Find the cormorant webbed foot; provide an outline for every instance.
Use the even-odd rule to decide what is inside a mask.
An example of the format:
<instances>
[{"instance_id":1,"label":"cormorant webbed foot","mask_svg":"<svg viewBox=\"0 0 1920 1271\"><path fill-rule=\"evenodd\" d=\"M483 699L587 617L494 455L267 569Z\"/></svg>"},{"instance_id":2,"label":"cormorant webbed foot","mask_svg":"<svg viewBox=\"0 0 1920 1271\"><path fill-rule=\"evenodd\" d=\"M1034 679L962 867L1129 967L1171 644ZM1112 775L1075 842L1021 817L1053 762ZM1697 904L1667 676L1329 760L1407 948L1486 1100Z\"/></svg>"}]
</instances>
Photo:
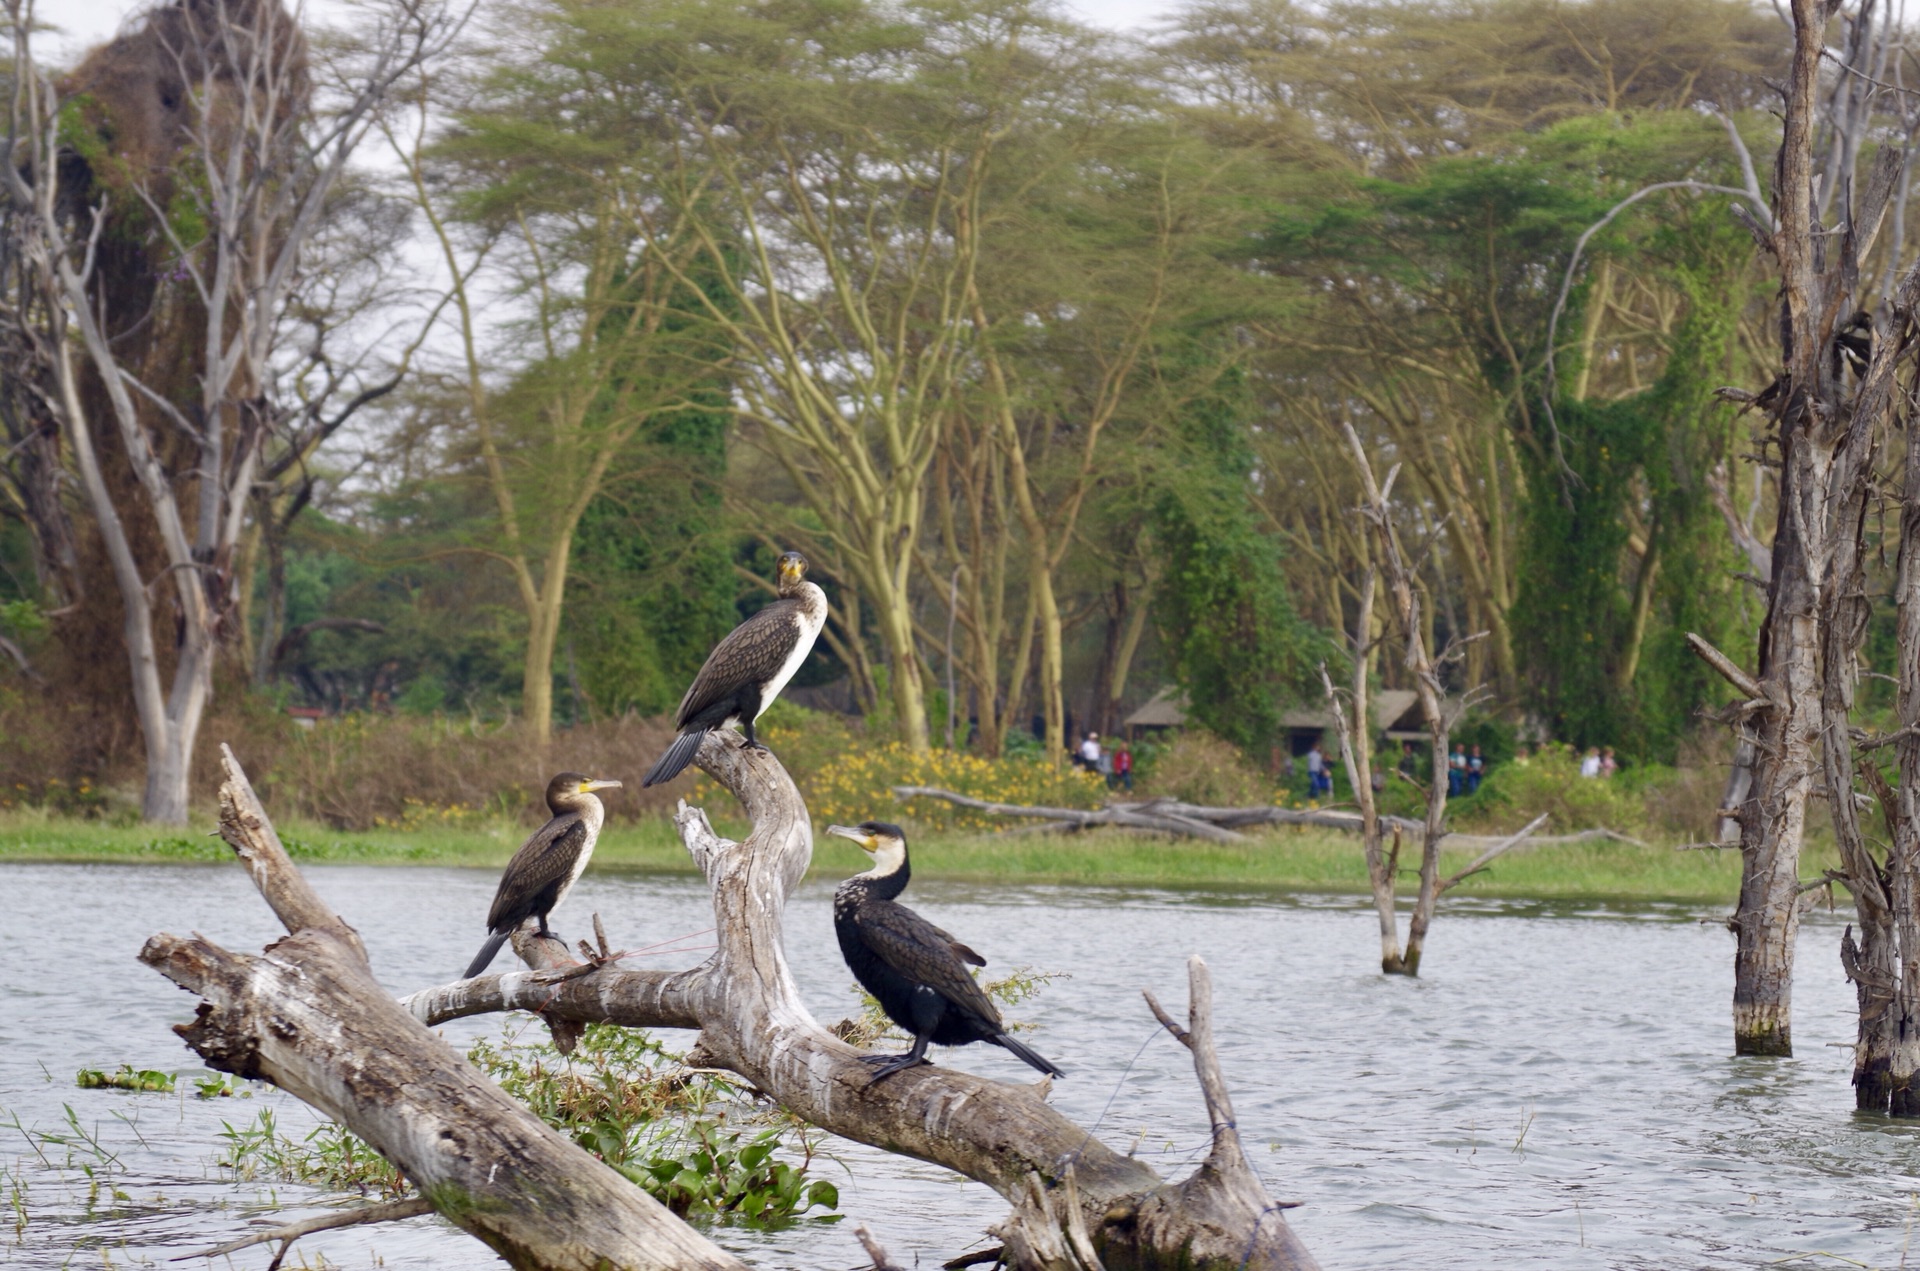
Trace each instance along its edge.
<instances>
[{"instance_id":1,"label":"cormorant webbed foot","mask_svg":"<svg viewBox=\"0 0 1920 1271\"><path fill-rule=\"evenodd\" d=\"M925 1056L910 1052L900 1055L864 1055L859 1057L861 1062L876 1066L867 1084L871 1086L898 1072L923 1064L932 1063Z\"/></svg>"}]
</instances>

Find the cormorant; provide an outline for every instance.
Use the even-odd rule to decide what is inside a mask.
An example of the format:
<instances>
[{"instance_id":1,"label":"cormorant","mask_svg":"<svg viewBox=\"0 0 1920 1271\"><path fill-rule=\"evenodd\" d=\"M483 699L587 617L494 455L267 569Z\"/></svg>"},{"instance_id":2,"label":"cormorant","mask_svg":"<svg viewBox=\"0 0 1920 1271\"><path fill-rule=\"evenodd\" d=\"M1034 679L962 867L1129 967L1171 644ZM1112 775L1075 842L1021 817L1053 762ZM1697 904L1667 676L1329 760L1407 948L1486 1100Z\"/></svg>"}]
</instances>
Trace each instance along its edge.
<instances>
[{"instance_id":1,"label":"cormorant","mask_svg":"<svg viewBox=\"0 0 1920 1271\"><path fill-rule=\"evenodd\" d=\"M747 747L765 749L755 738L754 723L781 691L810 652L824 624L828 609L825 593L816 585L803 580L809 564L799 552L787 552L780 557L777 570L778 598L742 622L713 649L678 708L674 723L679 735L642 781L645 787L671 780L692 762L706 733L729 724L741 724Z\"/></svg>"},{"instance_id":2,"label":"cormorant","mask_svg":"<svg viewBox=\"0 0 1920 1271\"><path fill-rule=\"evenodd\" d=\"M859 983L874 996L890 1019L913 1035L913 1045L906 1054L861 1056L863 1062L878 1065L870 1084L924 1061L928 1042L957 1046L981 1040L999 1045L1042 1073L1063 1078L1064 1072L1010 1035L997 1009L967 969L969 965L986 966L985 958L895 900L908 884L910 869L904 832L896 825L868 820L857 827L829 826L828 833L852 840L875 857L874 869L846 880L834 894L834 923L843 956Z\"/></svg>"},{"instance_id":3,"label":"cormorant","mask_svg":"<svg viewBox=\"0 0 1920 1271\"><path fill-rule=\"evenodd\" d=\"M552 936L546 920L587 866L603 823L605 809L593 791L622 786L619 780L593 779L572 771L554 776L544 796L553 817L524 843L507 865L486 920L490 936L464 974L469 979L482 973L515 929L529 916L539 919L538 936Z\"/></svg>"}]
</instances>

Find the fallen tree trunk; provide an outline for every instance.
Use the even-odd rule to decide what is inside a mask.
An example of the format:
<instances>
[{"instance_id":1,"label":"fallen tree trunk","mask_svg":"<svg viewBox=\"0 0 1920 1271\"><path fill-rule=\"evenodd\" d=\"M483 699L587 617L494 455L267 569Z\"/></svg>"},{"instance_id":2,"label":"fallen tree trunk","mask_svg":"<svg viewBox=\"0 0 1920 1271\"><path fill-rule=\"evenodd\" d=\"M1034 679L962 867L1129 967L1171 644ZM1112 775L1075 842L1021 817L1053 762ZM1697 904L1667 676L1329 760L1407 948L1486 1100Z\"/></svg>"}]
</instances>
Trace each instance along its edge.
<instances>
[{"instance_id":1,"label":"fallen tree trunk","mask_svg":"<svg viewBox=\"0 0 1920 1271\"><path fill-rule=\"evenodd\" d=\"M1029 818L1058 823L1073 830L1103 826L1153 828L1169 833L1186 833L1185 824L1207 827L1243 827L1265 824L1314 826L1358 833L1364 828L1362 814L1334 809L1305 810L1263 806L1213 807L1165 799L1109 805L1103 809L1089 810L995 803L935 787L902 785L889 788L900 798L926 797L940 799L964 808L1012 818ZM1525 841L1534 846L1608 840L1649 847L1643 840L1602 826L1563 835L1527 835ZM1444 847L1467 848L1505 843L1511 836L1455 833L1445 834L1440 841ZM1382 814L1379 819L1382 826L1409 834L1423 832L1424 822ZM1246 837L1235 834L1222 841L1244 842ZM1110 814L1127 813L1126 821ZM1149 819L1159 822L1151 826L1141 825Z\"/></svg>"},{"instance_id":2,"label":"fallen tree trunk","mask_svg":"<svg viewBox=\"0 0 1920 1271\"><path fill-rule=\"evenodd\" d=\"M552 1129L473 1069L466 1060L404 1010L374 979L358 936L318 898L287 856L231 751L224 747L220 829L289 933L258 956L226 951L203 937L152 936L140 953L141 960L204 1000L194 1021L175 1029L212 1068L277 1085L343 1124L403 1171L437 1212L494 1248L511 1266L539 1271L741 1271L744 1265L697 1233L635 1185Z\"/></svg>"},{"instance_id":3,"label":"fallen tree trunk","mask_svg":"<svg viewBox=\"0 0 1920 1271\"><path fill-rule=\"evenodd\" d=\"M717 948L705 964L678 972L619 970L616 964L555 983L552 969L484 976L415 994L404 1003L424 1023L507 1009L542 1010L550 1017L642 1027L698 1027L702 1035L689 1061L731 1069L800 1118L839 1135L941 1165L987 1184L1016 1205L1001 1229L1015 1266L1030 1271L1175 1268L1303 1271L1314 1266L1243 1157L1219 1147L1190 1179L1169 1185L1145 1162L1115 1152L1047 1105L1048 1081L1015 1086L932 1064L909 1069L875 1085L860 1052L820 1026L802 1004L787 967L782 942L785 904L810 864L812 842L807 810L785 769L768 752L745 750L731 734L715 733L702 745L696 763L739 798L754 826L743 844L719 838L702 812L682 804L676 819L683 841L712 888ZM1194 1059L1219 1075L1209 1041ZM525 951L544 959L551 942L524 942Z\"/></svg>"}]
</instances>

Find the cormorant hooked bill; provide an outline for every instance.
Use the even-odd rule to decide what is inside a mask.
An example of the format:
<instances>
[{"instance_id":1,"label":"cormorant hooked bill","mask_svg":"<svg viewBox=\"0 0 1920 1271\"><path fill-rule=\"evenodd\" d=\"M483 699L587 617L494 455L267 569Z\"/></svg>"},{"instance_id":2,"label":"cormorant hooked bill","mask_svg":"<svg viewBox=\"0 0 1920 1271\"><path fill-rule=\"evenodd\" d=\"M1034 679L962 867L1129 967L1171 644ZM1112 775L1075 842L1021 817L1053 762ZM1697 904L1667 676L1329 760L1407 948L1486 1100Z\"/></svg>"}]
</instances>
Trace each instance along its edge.
<instances>
[{"instance_id":1,"label":"cormorant hooked bill","mask_svg":"<svg viewBox=\"0 0 1920 1271\"><path fill-rule=\"evenodd\" d=\"M787 552L780 557L777 570L778 598L742 622L718 644L710 654L676 711L675 726L679 735L642 781L647 787L673 779L691 762L708 732L733 723L742 726L747 746L764 749L755 737L754 722L775 699L810 652L825 622L828 609L825 593L816 585L803 580L809 564L799 552Z\"/></svg>"},{"instance_id":2,"label":"cormorant hooked bill","mask_svg":"<svg viewBox=\"0 0 1920 1271\"><path fill-rule=\"evenodd\" d=\"M515 854L504 871L486 922L491 935L464 974L469 979L482 973L515 929L528 917L538 918L538 936L552 936L546 920L587 866L603 823L605 809L593 791L621 787L621 781L593 779L572 771L554 776L544 795L552 816Z\"/></svg>"},{"instance_id":3,"label":"cormorant hooked bill","mask_svg":"<svg viewBox=\"0 0 1920 1271\"><path fill-rule=\"evenodd\" d=\"M834 896L834 923L843 956L859 983L875 997L889 1018L914 1036L912 1048L903 1055L863 1055L861 1061L878 1066L869 1084L923 1062L928 1042L957 1046L981 1040L999 1045L1042 1073L1063 1078L1064 1072L1010 1035L997 1009L967 969L969 965L986 966L986 959L897 901L911 876L904 832L896 825L868 820L857 827L829 826L828 833L852 840L875 857L875 868L844 881Z\"/></svg>"}]
</instances>

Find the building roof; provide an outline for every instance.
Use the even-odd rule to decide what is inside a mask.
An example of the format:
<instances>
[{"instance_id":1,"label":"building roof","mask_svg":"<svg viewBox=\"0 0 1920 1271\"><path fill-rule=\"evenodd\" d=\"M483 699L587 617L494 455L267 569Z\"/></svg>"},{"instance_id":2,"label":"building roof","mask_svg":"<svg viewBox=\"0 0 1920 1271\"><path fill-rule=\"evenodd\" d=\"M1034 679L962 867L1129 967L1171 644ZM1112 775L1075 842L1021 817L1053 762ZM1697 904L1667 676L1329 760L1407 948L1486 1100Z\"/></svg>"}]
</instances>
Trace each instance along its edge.
<instances>
[{"instance_id":1,"label":"building roof","mask_svg":"<svg viewBox=\"0 0 1920 1271\"><path fill-rule=\"evenodd\" d=\"M1424 735L1424 722L1421 718L1417 693L1411 690L1383 690L1372 695L1371 702L1374 730L1390 734L1403 733ZM1187 722L1187 699L1185 693L1174 685L1162 689L1123 721L1123 727L1181 727ZM1314 707L1296 707L1282 712L1280 719L1282 727L1289 730L1330 729L1335 726L1334 716L1325 705ZM1443 704L1451 722L1459 716L1459 699L1448 698Z\"/></svg>"},{"instance_id":2,"label":"building roof","mask_svg":"<svg viewBox=\"0 0 1920 1271\"><path fill-rule=\"evenodd\" d=\"M1146 703L1129 715L1123 722L1123 727L1179 727L1186 723L1187 699L1185 693L1176 686L1163 687Z\"/></svg>"}]
</instances>

